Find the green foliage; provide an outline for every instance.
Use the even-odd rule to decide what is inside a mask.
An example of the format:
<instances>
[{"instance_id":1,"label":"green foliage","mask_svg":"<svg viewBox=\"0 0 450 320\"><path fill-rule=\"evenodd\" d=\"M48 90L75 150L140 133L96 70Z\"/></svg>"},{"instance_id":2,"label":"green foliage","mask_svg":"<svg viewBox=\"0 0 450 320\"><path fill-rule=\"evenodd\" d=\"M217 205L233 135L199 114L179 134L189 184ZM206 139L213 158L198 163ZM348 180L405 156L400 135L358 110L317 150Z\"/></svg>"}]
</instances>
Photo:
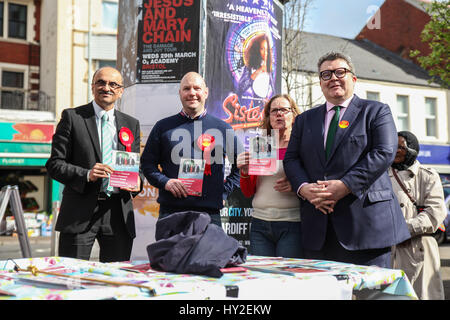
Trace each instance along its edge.
<instances>
[{"instance_id":1,"label":"green foliage","mask_svg":"<svg viewBox=\"0 0 450 320\"><path fill-rule=\"evenodd\" d=\"M421 34L421 40L429 45L431 52L429 55L419 55L422 53L418 50L411 51L410 56L414 58L417 57L417 60L423 68L427 70L430 75L441 84L442 87L446 88L450 88L450 31L450 1L447 0L439 2L434 0L427 9L426 9L431 18L430 22L426 24Z\"/></svg>"}]
</instances>

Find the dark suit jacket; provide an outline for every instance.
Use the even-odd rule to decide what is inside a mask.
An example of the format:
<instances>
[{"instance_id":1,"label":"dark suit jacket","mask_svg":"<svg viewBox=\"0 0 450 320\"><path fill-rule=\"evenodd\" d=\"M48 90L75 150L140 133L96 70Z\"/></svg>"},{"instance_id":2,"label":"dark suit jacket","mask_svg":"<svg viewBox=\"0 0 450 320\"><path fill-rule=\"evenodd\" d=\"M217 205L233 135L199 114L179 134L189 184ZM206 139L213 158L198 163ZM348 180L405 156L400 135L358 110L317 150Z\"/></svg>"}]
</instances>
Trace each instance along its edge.
<instances>
[{"instance_id":1,"label":"dark suit jacket","mask_svg":"<svg viewBox=\"0 0 450 320\"><path fill-rule=\"evenodd\" d=\"M101 178L94 182L87 182L87 173L97 162L102 163L102 158L94 110L92 103L83 106L64 110L60 121L53 137L51 155L46 165L49 175L57 181L65 185L59 214L56 225L55 230L66 233L79 233L84 231L88 225L96 207L98 195L101 187ZM140 128L138 120L115 109L116 128L118 132L123 127L129 128L135 137L131 148L133 152L140 152ZM135 229L132 199L137 193L132 194L120 189L123 215L126 226L131 236L135 238ZM118 141L118 150L125 150L125 146ZM141 174L141 189L143 177Z\"/></svg>"},{"instance_id":2,"label":"dark suit jacket","mask_svg":"<svg viewBox=\"0 0 450 320\"><path fill-rule=\"evenodd\" d=\"M307 111L298 116L295 121L284 161L284 168L294 190L298 190L300 184L316 182L318 180L342 180L352 192L336 203L333 213L326 215L315 209L313 205L305 200L301 200L301 216L304 248L311 250L320 250L324 244L328 219L330 218L340 242L347 250L358 250L388 247L408 239L410 235L392 187L387 171L395 156L398 143L397 133L389 106L375 101L359 99L355 94L342 119L348 121L348 127L338 127L329 160L325 161L324 136L324 122L326 110L325 104Z\"/></svg>"}]
</instances>

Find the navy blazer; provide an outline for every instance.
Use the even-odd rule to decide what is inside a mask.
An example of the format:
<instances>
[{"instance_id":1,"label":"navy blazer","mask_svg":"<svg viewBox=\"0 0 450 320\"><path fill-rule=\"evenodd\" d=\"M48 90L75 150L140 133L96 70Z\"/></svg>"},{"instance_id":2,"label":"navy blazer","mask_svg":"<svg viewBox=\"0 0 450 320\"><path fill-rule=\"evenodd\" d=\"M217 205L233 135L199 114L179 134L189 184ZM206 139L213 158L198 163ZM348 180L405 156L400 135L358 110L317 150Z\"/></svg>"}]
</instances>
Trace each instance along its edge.
<instances>
[{"instance_id":1,"label":"navy blazer","mask_svg":"<svg viewBox=\"0 0 450 320\"><path fill-rule=\"evenodd\" d=\"M303 245L308 250L321 250L325 240L328 217L333 225L339 241L347 250L358 250L390 247L411 237L397 200L393 192L391 183L387 171L395 157L398 143L397 132L389 106L379 102L361 99L355 95L340 121L348 121L348 126L338 126L333 147L328 162L325 157L324 138L324 122L326 111L326 104L306 111L296 118L284 161L284 169L294 191L304 183L312 183L318 180L341 180L352 192L337 202L332 213L327 216L317 209L308 201L302 199L300 208L302 225Z\"/></svg>"}]
</instances>

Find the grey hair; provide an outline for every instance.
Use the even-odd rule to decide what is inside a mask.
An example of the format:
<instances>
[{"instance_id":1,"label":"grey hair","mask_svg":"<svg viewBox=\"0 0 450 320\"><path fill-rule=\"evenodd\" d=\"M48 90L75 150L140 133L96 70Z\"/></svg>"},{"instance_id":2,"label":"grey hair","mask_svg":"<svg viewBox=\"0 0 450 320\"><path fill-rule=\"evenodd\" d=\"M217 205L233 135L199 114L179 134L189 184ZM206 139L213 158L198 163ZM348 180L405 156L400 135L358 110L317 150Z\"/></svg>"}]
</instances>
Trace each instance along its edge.
<instances>
[{"instance_id":1,"label":"grey hair","mask_svg":"<svg viewBox=\"0 0 450 320\"><path fill-rule=\"evenodd\" d=\"M333 61L338 59L342 59L343 60L347 63L349 67L351 72L356 75L356 71L350 57L344 54L339 52L332 51L320 57L320 58L318 62L318 70L320 73L320 68L322 64L326 61Z\"/></svg>"}]
</instances>

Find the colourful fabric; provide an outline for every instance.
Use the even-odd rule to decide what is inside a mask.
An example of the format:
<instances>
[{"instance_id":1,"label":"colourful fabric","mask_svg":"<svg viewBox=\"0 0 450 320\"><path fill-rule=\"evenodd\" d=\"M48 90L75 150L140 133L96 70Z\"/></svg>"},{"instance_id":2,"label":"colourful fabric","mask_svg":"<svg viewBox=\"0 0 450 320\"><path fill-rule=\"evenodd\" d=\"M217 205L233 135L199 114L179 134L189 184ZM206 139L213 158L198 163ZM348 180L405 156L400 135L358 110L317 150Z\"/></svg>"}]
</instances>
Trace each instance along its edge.
<instances>
[{"instance_id":1,"label":"colourful fabric","mask_svg":"<svg viewBox=\"0 0 450 320\"><path fill-rule=\"evenodd\" d=\"M0 299L28 299L43 300L82 299L86 300L111 298L123 299L223 299L227 297L226 287L237 286L238 298L246 298L277 299L281 297L289 299L313 298L320 299L352 299L350 290L375 289L382 285L390 285L383 292L396 295L407 296L413 299L417 298L403 271L369 266L360 266L329 261L252 256L248 256L247 262L242 267L254 267L269 268L284 266L322 269L326 272L297 273L295 276L277 273L248 270L244 272L227 273L219 279L201 276L156 272L151 269L145 272L134 272L123 270L138 265L142 270L142 264L148 264L148 261L105 263L58 257L35 258L14 260L19 267L25 269L31 265L40 270L45 270L74 276L73 279L56 278L50 275L39 274L35 276L28 272L13 272L15 264L10 260L0 262L0 289L14 293L16 297L0 296ZM78 276L145 285L155 290L157 296L151 297L148 291L126 286L93 285L77 280ZM59 287L49 288L43 287L44 281L59 283ZM345 289L350 291L344 295L338 294ZM41 281L36 284L31 281ZM268 287L272 290L262 290Z\"/></svg>"}]
</instances>

